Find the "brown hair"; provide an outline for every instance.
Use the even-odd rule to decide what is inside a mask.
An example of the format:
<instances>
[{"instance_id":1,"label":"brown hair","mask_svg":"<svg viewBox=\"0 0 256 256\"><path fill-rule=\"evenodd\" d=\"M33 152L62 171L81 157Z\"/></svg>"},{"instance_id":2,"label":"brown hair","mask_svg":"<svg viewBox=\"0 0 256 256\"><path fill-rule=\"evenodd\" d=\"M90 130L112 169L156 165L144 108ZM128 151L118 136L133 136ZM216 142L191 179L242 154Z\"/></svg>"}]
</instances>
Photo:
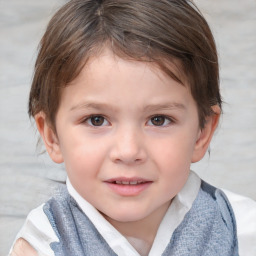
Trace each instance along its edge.
<instances>
[{"instance_id":1,"label":"brown hair","mask_svg":"<svg viewBox=\"0 0 256 256\"><path fill-rule=\"evenodd\" d=\"M181 65L181 71L189 84L192 95L197 104L201 129L204 125L205 118L213 113L211 106L218 104L221 108L221 98L219 90L219 74L218 59L214 39L207 23L199 11L192 2L184 0L141 0L137 1L131 0L71 0L58 11L51 20L41 41L37 60L35 66L35 71L29 99L29 115L34 116L42 110L45 114L48 122L55 130L55 117L60 102L61 90L77 76L90 57L100 53L101 49L107 45L119 57L142 61L149 61L155 63L165 72L177 81L181 82L181 78L171 70L169 63L173 63L176 59Z\"/></svg>"}]
</instances>

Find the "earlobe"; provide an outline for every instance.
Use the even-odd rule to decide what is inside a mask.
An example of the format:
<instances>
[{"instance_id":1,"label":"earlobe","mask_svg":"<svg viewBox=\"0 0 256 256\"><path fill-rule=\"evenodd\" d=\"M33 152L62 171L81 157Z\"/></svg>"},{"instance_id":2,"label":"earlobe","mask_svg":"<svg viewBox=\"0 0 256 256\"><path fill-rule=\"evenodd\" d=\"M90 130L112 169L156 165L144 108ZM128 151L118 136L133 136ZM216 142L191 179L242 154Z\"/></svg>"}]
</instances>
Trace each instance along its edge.
<instances>
[{"instance_id":1,"label":"earlobe","mask_svg":"<svg viewBox=\"0 0 256 256\"><path fill-rule=\"evenodd\" d=\"M198 138L196 142L191 162L194 163L200 161L204 156L210 144L211 140L218 125L220 115L221 111L219 105L214 105L216 106L212 106L213 114L210 116L206 118L206 122L204 128L200 130Z\"/></svg>"},{"instance_id":2,"label":"earlobe","mask_svg":"<svg viewBox=\"0 0 256 256\"><path fill-rule=\"evenodd\" d=\"M57 163L62 163L63 161L62 153L61 152L59 142L56 134L48 123L45 116L46 115L42 112L39 113L35 115L35 120L37 127L38 130L43 140L47 151L52 160Z\"/></svg>"}]
</instances>

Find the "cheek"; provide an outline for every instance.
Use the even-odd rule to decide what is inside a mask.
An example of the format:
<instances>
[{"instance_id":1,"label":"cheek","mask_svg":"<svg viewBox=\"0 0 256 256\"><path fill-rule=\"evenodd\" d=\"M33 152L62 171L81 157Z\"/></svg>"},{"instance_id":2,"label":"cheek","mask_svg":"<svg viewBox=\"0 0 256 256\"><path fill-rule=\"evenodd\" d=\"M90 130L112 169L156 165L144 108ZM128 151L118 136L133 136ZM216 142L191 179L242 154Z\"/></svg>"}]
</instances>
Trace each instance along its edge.
<instances>
[{"instance_id":1,"label":"cheek","mask_svg":"<svg viewBox=\"0 0 256 256\"><path fill-rule=\"evenodd\" d=\"M191 159L192 159L194 144L193 140L185 137L177 137L174 139L167 139L159 143L155 143L153 148L151 152L152 158L157 166L163 179L162 181L167 185L167 191L170 187L174 192L178 191L182 188L186 181L190 171ZM169 183L169 188L168 187Z\"/></svg>"},{"instance_id":2,"label":"cheek","mask_svg":"<svg viewBox=\"0 0 256 256\"><path fill-rule=\"evenodd\" d=\"M152 143L151 144L151 156L156 159L160 164L162 161L162 164L168 166L168 165L175 166L175 165L180 166L184 164L191 163L191 157L192 157L195 145L195 137L189 136L188 136L184 133L179 136L179 135L172 136L172 135L161 140L157 140Z\"/></svg>"},{"instance_id":3,"label":"cheek","mask_svg":"<svg viewBox=\"0 0 256 256\"><path fill-rule=\"evenodd\" d=\"M65 160L65 165L68 176L72 184L79 193L85 198L92 193L97 194L95 183L98 179L101 168L104 161L104 156L102 153L102 148L98 146L94 145L90 143L86 144L82 143L84 145L79 144L73 145L69 152L65 152L69 155ZM89 144L91 146L85 146Z\"/></svg>"},{"instance_id":4,"label":"cheek","mask_svg":"<svg viewBox=\"0 0 256 256\"><path fill-rule=\"evenodd\" d=\"M173 151L170 151L172 150L167 151L163 154L161 154L160 163L159 161L160 169L159 167L160 172L161 182L164 193L167 197L168 198L172 198L182 189L186 182L188 178L190 171L190 166L191 162L190 157L185 157L186 153L183 151L178 151L175 147Z\"/></svg>"},{"instance_id":5,"label":"cheek","mask_svg":"<svg viewBox=\"0 0 256 256\"><path fill-rule=\"evenodd\" d=\"M100 169L100 167L104 161L106 155L107 149L105 148L105 144L101 143L95 143L89 140L83 139L85 140L79 139L70 139L69 147L66 143L64 155L65 163L68 174L72 172L72 175L76 174L78 176L84 176L88 177L91 176L95 176Z\"/></svg>"}]
</instances>

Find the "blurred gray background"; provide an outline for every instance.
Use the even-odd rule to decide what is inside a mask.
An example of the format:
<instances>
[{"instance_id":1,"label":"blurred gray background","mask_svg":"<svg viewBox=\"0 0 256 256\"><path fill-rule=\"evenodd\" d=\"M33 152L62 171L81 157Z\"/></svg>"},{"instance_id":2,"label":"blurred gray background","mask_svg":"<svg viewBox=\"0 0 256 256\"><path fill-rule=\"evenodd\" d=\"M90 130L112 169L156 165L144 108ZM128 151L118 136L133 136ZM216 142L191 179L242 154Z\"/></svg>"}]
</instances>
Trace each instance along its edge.
<instances>
[{"instance_id":1,"label":"blurred gray background","mask_svg":"<svg viewBox=\"0 0 256 256\"><path fill-rule=\"evenodd\" d=\"M28 212L43 202L50 194L55 185L54 180L65 180L65 172L63 166L56 165L51 162L46 154L42 155L36 150L37 134L33 125L27 115L27 101L38 43L45 29L47 22L64 0L46 0L42 1L28 0L0 0L0 255L6 255L17 232L20 228ZM224 113L218 130L211 145L211 156L207 155L201 162L192 166L193 170L200 174L202 178L216 186L256 199L256 59L256 0L195 0L208 21L214 33L219 52L221 73L221 88L224 100Z\"/></svg>"}]
</instances>

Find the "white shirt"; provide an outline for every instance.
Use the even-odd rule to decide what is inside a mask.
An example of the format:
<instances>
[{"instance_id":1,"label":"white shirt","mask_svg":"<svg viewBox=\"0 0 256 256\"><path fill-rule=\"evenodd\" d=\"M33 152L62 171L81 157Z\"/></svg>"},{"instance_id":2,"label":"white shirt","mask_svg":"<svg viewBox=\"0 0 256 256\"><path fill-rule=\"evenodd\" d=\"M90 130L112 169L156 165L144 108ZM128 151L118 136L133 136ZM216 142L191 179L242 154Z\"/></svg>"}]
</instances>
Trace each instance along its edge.
<instances>
[{"instance_id":1,"label":"white shirt","mask_svg":"<svg viewBox=\"0 0 256 256\"><path fill-rule=\"evenodd\" d=\"M184 218L185 214L189 211L199 191L201 182L200 178L192 171L189 176L188 180L183 188L173 200L162 221L159 227L158 231L151 249L148 256L154 256L162 254L166 248L174 231ZM116 230L97 210L80 196L73 187L67 178L67 188L70 194L76 201L83 211L95 226L96 228L117 255L126 256L139 256L139 254L132 246L125 237Z\"/></svg>"},{"instance_id":2,"label":"white shirt","mask_svg":"<svg viewBox=\"0 0 256 256\"><path fill-rule=\"evenodd\" d=\"M189 176L188 180L183 188L174 198L161 223L149 254L151 256L161 255L167 246L174 231L184 218L185 214L190 210L200 188L201 180L193 171ZM223 190L230 201L234 211L237 223L239 248L239 256L256 256L256 202L252 200L235 194L225 190ZM76 201L83 211L88 217L115 253L121 256L139 256L139 254L123 235L116 230L96 209L83 198L78 193L67 178L67 188L70 194ZM50 243L59 241L43 210L43 205L30 212L21 230L18 234L16 240L21 237L27 241L39 252L39 256L47 255L48 256L55 256L50 247Z\"/></svg>"}]
</instances>

